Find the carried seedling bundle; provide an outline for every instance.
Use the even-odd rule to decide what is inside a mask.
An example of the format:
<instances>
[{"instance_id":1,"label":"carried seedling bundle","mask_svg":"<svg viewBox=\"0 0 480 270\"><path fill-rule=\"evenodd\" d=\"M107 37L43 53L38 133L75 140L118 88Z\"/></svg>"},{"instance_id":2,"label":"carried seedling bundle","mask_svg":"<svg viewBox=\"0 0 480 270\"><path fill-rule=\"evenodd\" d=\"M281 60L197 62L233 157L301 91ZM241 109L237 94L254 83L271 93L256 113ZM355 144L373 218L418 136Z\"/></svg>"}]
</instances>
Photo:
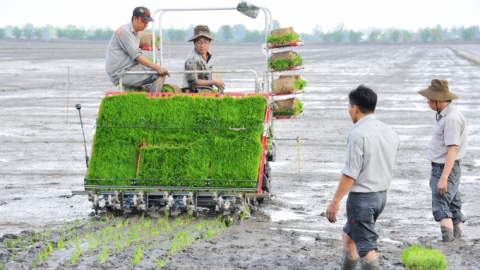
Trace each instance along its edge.
<instances>
[{"instance_id":1,"label":"carried seedling bundle","mask_svg":"<svg viewBox=\"0 0 480 270\"><path fill-rule=\"evenodd\" d=\"M300 55L299 55L291 50L289 51L285 51L276 53L272 53L272 55L268 60L268 62L269 68L275 69L273 70L277 71L288 70L295 67L304 65L303 64L303 60Z\"/></svg>"},{"instance_id":2,"label":"carried seedling bundle","mask_svg":"<svg viewBox=\"0 0 480 270\"><path fill-rule=\"evenodd\" d=\"M140 36L140 42L139 46L140 48L145 47L152 47L152 34L147 32L141 31L139 32ZM155 38L154 48L157 48L159 45L160 37L157 35Z\"/></svg>"},{"instance_id":3,"label":"carried seedling bundle","mask_svg":"<svg viewBox=\"0 0 480 270\"><path fill-rule=\"evenodd\" d=\"M271 35L267 38L267 43L272 44L276 46L288 46L293 42L298 42L299 40L299 34L296 33L293 29L293 27L288 27L286 28L282 28L274 30L271 31Z\"/></svg>"},{"instance_id":4,"label":"carried seedling bundle","mask_svg":"<svg viewBox=\"0 0 480 270\"><path fill-rule=\"evenodd\" d=\"M162 88L161 92L174 93L182 93L182 92L181 88L175 85L171 84L164 84L162 87Z\"/></svg>"},{"instance_id":5,"label":"carried seedling bundle","mask_svg":"<svg viewBox=\"0 0 480 270\"><path fill-rule=\"evenodd\" d=\"M149 97L143 93L125 93L104 98L101 104L97 121L96 133L92 149L92 155L86 180L88 185L104 185L131 186L133 181L138 186L237 187L256 188L262 150L261 139L267 101L263 95L237 98L225 96L221 98L210 96L177 95L168 97Z\"/></svg>"},{"instance_id":6,"label":"carried seedling bundle","mask_svg":"<svg viewBox=\"0 0 480 270\"><path fill-rule=\"evenodd\" d=\"M303 105L301 101L295 98L289 98L291 99L287 99L274 101L274 106L273 115L276 116L291 116L296 115L302 112L303 106Z\"/></svg>"},{"instance_id":7,"label":"carried seedling bundle","mask_svg":"<svg viewBox=\"0 0 480 270\"><path fill-rule=\"evenodd\" d=\"M443 253L437 250L425 248L417 246L411 246L403 251L401 256L402 262L408 269L431 269L442 270L447 269L448 265L446 261Z\"/></svg>"},{"instance_id":8,"label":"carried seedling bundle","mask_svg":"<svg viewBox=\"0 0 480 270\"><path fill-rule=\"evenodd\" d=\"M273 92L276 94L282 94L291 93L295 91L302 90L307 85L306 81L301 78L300 75L280 75L278 79L274 80L273 87Z\"/></svg>"}]
</instances>

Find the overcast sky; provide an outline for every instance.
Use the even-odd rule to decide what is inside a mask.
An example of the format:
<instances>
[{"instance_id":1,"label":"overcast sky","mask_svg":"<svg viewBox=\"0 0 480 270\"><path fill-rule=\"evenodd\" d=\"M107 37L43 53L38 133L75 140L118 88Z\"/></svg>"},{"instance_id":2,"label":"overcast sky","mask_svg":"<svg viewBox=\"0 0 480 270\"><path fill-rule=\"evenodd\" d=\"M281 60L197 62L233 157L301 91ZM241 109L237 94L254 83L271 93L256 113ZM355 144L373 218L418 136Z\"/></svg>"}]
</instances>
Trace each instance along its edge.
<instances>
[{"instance_id":1,"label":"overcast sky","mask_svg":"<svg viewBox=\"0 0 480 270\"><path fill-rule=\"evenodd\" d=\"M292 26L296 32L302 32L311 33L315 25L320 25L324 31L330 30L342 23L346 29L359 30L371 27L380 28L400 28L414 30L426 27L432 27L438 24L447 27L480 25L480 0L323 0L249 0L250 3L267 8L271 11L273 19L278 20L282 27ZM109 0L0 0L0 27L10 25L23 27L26 23L31 23L37 27L48 25L63 27L69 24L88 29L92 27L99 28L107 27L114 29L123 24L130 21L133 9L137 6L143 5L150 9L152 13L161 8L193 8L236 7L238 0L174 0L167 1L153 0L131 1ZM201 12L168 12L163 15L162 28L186 28L190 25L207 24L213 31L217 31L221 24L243 24L249 29L263 29L265 16L261 13L255 20L244 16L236 11L223 11Z\"/></svg>"}]
</instances>

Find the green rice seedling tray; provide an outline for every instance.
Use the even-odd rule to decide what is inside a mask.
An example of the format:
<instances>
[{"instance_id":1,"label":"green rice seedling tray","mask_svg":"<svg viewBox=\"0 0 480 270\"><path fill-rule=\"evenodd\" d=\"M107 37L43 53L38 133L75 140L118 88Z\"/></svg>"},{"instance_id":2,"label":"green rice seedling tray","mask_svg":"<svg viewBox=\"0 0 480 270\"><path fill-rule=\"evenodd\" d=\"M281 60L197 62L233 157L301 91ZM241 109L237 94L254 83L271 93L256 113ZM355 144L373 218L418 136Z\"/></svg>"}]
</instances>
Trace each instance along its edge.
<instances>
[{"instance_id":1,"label":"green rice seedling tray","mask_svg":"<svg viewBox=\"0 0 480 270\"><path fill-rule=\"evenodd\" d=\"M291 98L289 99L275 101L274 105L273 116L277 119L291 118L300 114L303 110L303 103L299 100L295 98Z\"/></svg>"},{"instance_id":2,"label":"green rice seedling tray","mask_svg":"<svg viewBox=\"0 0 480 270\"><path fill-rule=\"evenodd\" d=\"M445 258L444 254L438 250L421 247L414 245L402 251L401 257L402 263L409 269L433 269L442 270L447 269L448 265Z\"/></svg>"},{"instance_id":3,"label":"green rice seedling tray","mask_svg":"<svg viewBox=\"0 0 480 270\"><path fill-rule=\"evenodd\" d=\"M253 191L261 193L270 113L268 102L269 94L222 94L205 93L199 94L183 93L107 92L100 105L88 171L85 180L85 190L113 189L208 190L220 189Z\"/></svg>"}]
</instances>

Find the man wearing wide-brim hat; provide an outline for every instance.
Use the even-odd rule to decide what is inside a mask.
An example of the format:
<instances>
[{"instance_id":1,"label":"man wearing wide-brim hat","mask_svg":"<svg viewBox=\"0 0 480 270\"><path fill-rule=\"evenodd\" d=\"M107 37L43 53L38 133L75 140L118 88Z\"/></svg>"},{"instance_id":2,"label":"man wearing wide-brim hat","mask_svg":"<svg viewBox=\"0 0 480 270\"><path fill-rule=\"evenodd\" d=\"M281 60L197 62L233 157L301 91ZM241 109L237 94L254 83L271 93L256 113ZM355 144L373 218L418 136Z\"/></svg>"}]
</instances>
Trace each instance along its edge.
<instances>
[{"instance_id":1,"label":"man wearing wide-brim hat","mask_svg":"<svg viewBox=\"0 0 480 270\"><path fill-rule=\"evenodd\" d=\"M197 25L194 29L194 34L188 41L193 41L194 48L188 55L185 61L185 71L204 70L213 70L209 63L213 55L209 51L210 42L214 39L210 32L209 26L204 25ZM197 92L203 90L212 90L215 85L220 91L226 86L220 78L212 79L212 72L206 73L192 73L184 74L184 78L182 88L183 91Z\"/></svg>"},{"instance_id":2,"label":"man wearing wide-brim hat","mask_svg":"<svg viewBox=\"0 0 480 270\"><path fill-rule=\"evenodd\" d=\"M444 80L433 79L429 87L417 92L427 98L430 109L437 111L436 123L427 153L427 159L431 162L432 168L431 173L430 184L432 195L432 210L435 220L441 224L442 241L449 242L462 237L462 225L466 220L461 210L461 196L459 191L459 187L461 175L460 160L465 156L468 141L467 136L467 127L465 119L463 115L456 106L451 103L452 100L458 98L458 96L449 91L448 81Z\"/></svg>"}]
</instances>

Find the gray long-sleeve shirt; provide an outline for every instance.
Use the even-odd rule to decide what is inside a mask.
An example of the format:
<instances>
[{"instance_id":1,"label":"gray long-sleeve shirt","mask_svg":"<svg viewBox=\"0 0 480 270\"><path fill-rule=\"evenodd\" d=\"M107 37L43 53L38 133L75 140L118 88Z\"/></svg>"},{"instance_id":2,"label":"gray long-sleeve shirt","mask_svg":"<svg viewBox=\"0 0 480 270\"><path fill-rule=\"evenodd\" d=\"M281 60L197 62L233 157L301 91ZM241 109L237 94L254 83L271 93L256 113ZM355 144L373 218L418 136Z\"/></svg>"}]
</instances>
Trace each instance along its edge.
<instances>
[{"instance_id":1,"label":"gray long-sleeve shirt","mask_svg":"<svg viewBox=\"0 0 480 270\"><path fill-rule=\"evenodd\" d=\"M119 79L124 75L127 69L139 64L135 59L142 54L139 47L140 35L134 31L132 23L130 22L118 28L114 33L109 43L106 55L106 60L105 65L108 78L115 86L119 83Z\"/></svg>"},{"instance_id":2,"label":"gray long-sleeve shirt","mask_svg":"<svg viewBox=\"0 0 480 270\"><path fill-rule=\"evenodd\" d=\"M378 120L374 114L370 114L360 119L350 130L347 141L346 159L345 164L340 172L356 180L350 191L353 192L365 193L383 191L389 189L393 176L393 172L397 154L400 144L398 136L388 125Z\"/></svg>"}]
</instances>

